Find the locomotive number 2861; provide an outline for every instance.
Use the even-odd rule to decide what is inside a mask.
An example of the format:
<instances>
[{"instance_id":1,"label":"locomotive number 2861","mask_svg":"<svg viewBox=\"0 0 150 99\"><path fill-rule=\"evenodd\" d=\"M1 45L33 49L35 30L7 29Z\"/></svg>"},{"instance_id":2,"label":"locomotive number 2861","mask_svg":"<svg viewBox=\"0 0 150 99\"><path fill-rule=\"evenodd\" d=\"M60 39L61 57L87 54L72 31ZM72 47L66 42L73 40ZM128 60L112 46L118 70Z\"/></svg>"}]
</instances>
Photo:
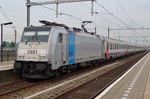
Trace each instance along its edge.
<instances>
[{"instance_id":1,"label":"locomotive number 2861","mask_svg":"<svg viewBox=\"0 0 150 99\"><path fill-rule=\"evenodd\" d=\"M27 54L37 54L37 50L29 50L28 49Z\"/></svg>"}]
</instances>

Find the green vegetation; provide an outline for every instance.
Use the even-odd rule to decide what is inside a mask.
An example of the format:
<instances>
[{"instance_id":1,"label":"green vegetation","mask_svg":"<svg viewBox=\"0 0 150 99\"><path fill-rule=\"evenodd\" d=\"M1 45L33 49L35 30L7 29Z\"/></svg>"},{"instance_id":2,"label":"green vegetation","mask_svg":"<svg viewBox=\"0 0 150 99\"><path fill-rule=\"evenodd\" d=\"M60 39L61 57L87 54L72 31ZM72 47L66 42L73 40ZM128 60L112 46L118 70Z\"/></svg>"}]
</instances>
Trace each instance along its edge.
<instances>
[{"instance_id":1,"label":"green vegetation","mask_svg":"<svg viewBox=\"0 0 150 99\"><path fill-rule=\"evenodd\" d=\"M2 46L3 44L3 48L7 48L11 49L15 48L15 42L14 41L10 42L6 41L3 41Z\"/></svg>"},{"instance_id":2,"label":"green vegetation","mask_svg":"<svg viewBox=\"0 0 150 99\"><path fill-rule=\"evenodd\" d=\"M2 46L3 44L3 61L6 61L15 60L16 54L16 47L15 44L16 46L15 42L11 41L13 42L3 41ZM0 56L1 56L1 52L0 52ZM1 45L0 47L1 48ZM1 57L0 58L1 60ZM1 51L1 49L0 50Z\"/></svg>"}]
</instances>

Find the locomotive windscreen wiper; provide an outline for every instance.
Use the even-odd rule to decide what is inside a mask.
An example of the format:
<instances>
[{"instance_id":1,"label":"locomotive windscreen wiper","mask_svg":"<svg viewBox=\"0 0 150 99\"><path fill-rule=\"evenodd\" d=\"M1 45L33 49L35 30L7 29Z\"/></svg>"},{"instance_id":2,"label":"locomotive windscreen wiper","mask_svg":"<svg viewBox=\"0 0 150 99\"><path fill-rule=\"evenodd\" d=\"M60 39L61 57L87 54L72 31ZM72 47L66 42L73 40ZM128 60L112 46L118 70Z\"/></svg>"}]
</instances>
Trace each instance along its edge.
<instances>
[{"instance_id":1,"label":"locomotive windscreen wiper","mask_svg":"<svg viewBox=\"0 0 150 99\"><path fill-rule=\"evenodd\" d=\"M38 35L36 35L36 42L37 40L40 45L40 42L38 38Z\"/></svg>"},{"instance_id":2,"label":"locomotive windscreen wiper","mask_svg":"<svg viewBox=\"0 0 150 99\"><path fill-rule=\"evenodd\" d=\"M32 36L32 40L35 41L37 41L40 45L40 42L38 38L38 33L36 31L35 34ZM27 43L28 43L28 42L27 41Z\"/></svg>"},{"instance_id":3,"label":"locomotive windscreen wiper","mask_svg":"<svg viewBox=\"0 0 150 99\"><path fill-rule=\"evenodd\" d=\"M27 44L29 42L27 41L24 43Z\"/></svg>"},{"instance_id":4,"label":"locomotive windscreen wiper","mask_svg":"<svg viewBox=\"0 0 150 99\"><path fill-rule=\"evenodd\" d=\"M38 34L39 33L35 32L35 36L34 36L36 41L40 44L40 42L38 38Z\"/></svg>"}]
</instances>

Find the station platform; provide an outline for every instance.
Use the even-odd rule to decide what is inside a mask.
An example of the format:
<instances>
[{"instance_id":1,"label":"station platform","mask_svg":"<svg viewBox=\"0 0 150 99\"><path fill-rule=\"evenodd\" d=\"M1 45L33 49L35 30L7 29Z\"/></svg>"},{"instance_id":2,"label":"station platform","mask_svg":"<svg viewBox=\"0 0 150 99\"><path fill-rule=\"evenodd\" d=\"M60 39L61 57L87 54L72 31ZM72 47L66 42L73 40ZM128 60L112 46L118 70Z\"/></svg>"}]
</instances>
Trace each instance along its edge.
<instances>
[{"instance_id":1,"label":"station platform","mask_svg":"<svg viewBox=\"0 0 150 99\"><path fill-rule=\"evenodd\" d=\"M146 55L138 62L124 74L118 79L108 87L100 94L94 99L150 99L150 71L149 73L150 69L150 53L149 53Z\"/></svg>"},{"instance_id":2,"label":"station platform","mask_svg":"<svg viewBox=\"0 0 150 99\"><path fill-rule=\"evenodd\" d=\"M13 69L13 65L14 61L2 61L4 62L0 62L0 71L8 70Z\"/></svg>"}]
</instances>

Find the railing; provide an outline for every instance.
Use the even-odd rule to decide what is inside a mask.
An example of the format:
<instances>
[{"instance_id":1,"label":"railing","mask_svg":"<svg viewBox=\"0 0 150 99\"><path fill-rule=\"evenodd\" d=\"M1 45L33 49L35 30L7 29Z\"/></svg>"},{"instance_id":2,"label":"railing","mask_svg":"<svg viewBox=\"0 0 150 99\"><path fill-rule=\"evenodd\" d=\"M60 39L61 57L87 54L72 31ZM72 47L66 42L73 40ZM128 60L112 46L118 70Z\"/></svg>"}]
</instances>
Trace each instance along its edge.
<instances>
[{"instance_id":1,"label":"railing","mask_svg":"<svg viewBox=\"0 0 150 99\"><path fill-rule=\"evenodd\" d=\"M12 50L11 49L7 50L3 50L3 61L10 61L15 60L16 56L16 50ZM0 56L0 61L1 59L1 58ZM1 52L0 55L1 56Z\"/></svg>"}]
</instances>

